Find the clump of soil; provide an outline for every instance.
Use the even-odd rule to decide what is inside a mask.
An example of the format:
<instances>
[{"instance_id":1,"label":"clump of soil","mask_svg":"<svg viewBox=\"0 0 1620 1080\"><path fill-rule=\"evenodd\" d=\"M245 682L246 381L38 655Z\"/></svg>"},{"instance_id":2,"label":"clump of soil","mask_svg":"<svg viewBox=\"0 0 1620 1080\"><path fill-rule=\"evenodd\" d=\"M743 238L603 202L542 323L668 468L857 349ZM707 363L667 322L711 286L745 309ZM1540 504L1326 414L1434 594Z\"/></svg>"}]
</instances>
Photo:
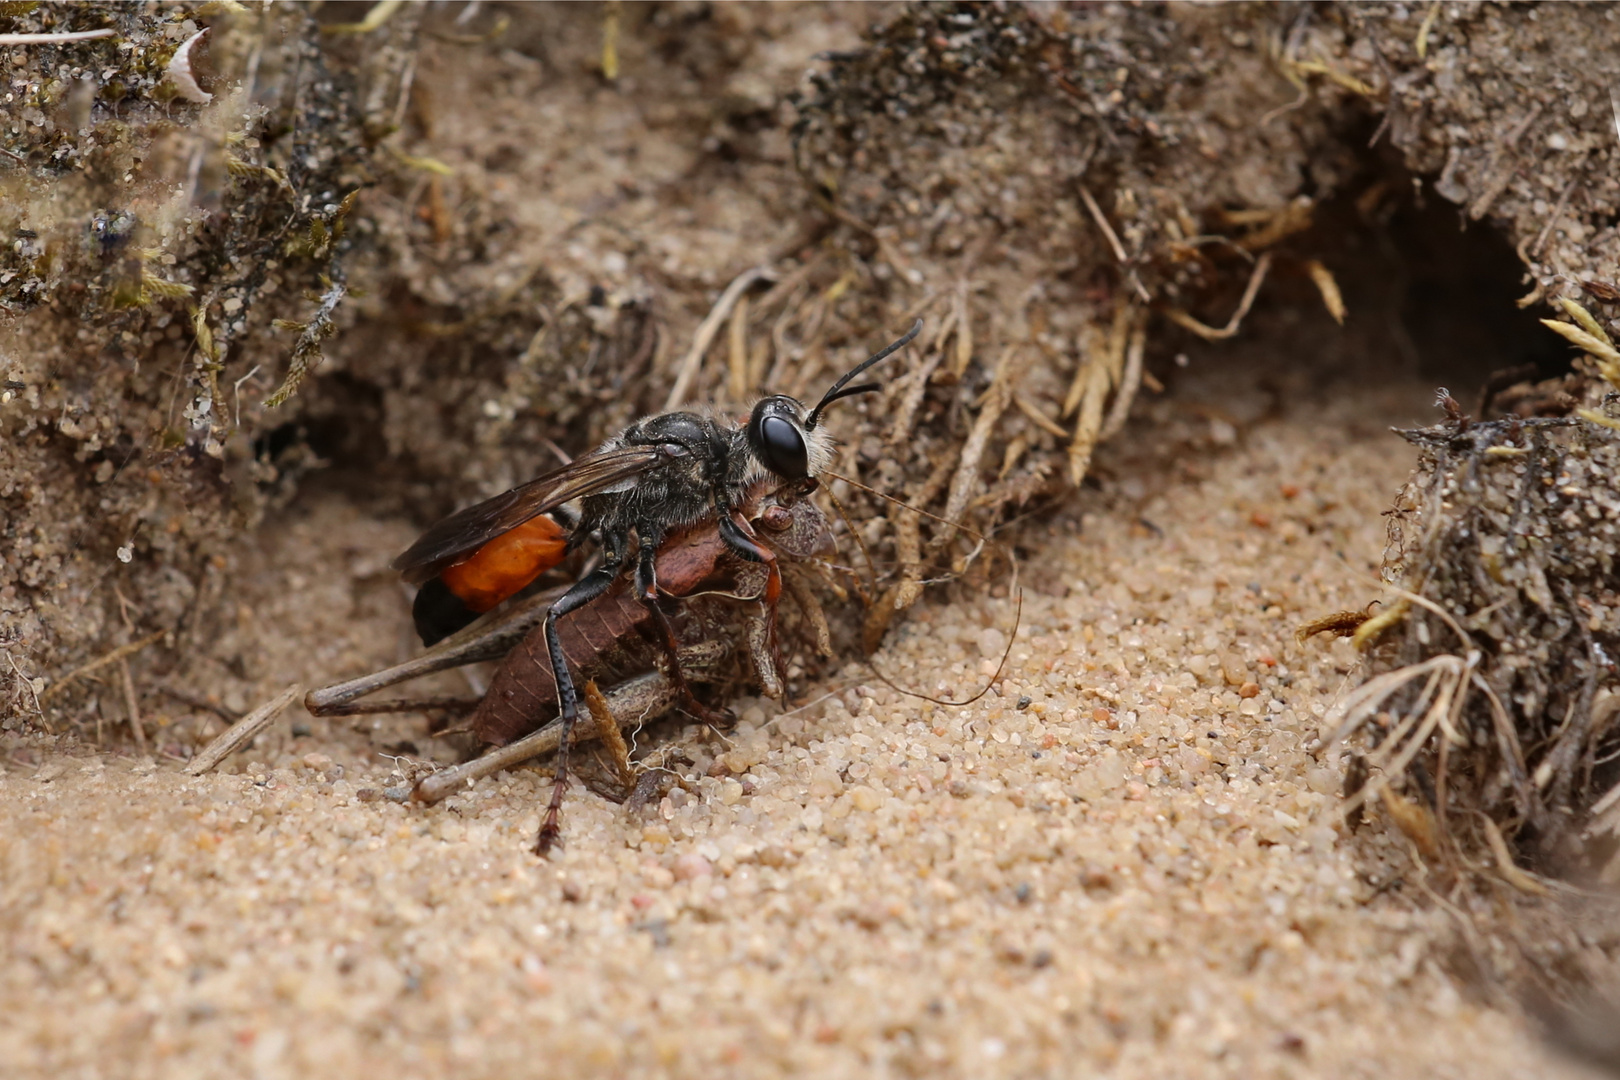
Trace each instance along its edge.
<instances>
[{"instance_id":1,"label":"clump of soil","mask_svg":"<svg viewBox=\"0 0 1620 1080\"><path fill-rule=\"evenodd\" d=\"M1439 397L1448 419L1435 426L1398 432L1423 451L1417 468L1391 509L1383 578L1392 585L1391 603L1372 616L1347 614L1358 645L1373 650L1367 676L1334 707L1335 737L1355 746L1346 779L1347 813L1358 823L1363 805L1377 802L1411 842L1421 874L1466 911L1479 929L1463 928L1458 951L1464 971L1528 991L1553 1030L1575 1047L1599 1044L1583 1036L1582 1010L1613 1016L1614 1006L1579 1003L1571 1011L1553 1001L1616 981L1612 956L1617 910L1610 893L1620 877L1620 675L1620 575L1616 571L1616 522L1620 520L1620 396L1613 389L1620 359L1603 324L1583 307L1564 304L1573 321L1546 323L1588 351L1571 375L1512 388L1506 396L1530 415L1475 421L1446 390Z\"/></svg>"},{"instance_id":2,"label":"clump of soil","mask_svg":"<svg viewBox=\"0 0 1620 1080\"><path fill-rule=\"evenodd\" d=\"M183 9L113 4L9 4L0 13L0 31L24 36L0 52L7 79L7 122L0 131L0 225L9 240L0 253L0 439L9 449L0 459L0 633L20 646L33 665L61 666L161 626L179 651L195 647L196 619L219 603L238 539L258 522L277 469L256 448L274 387L319 362L319 340L336 329L332 316L368 229L352 215L357 191L375 181L360 81L330 69L315 24L296 7ZM61 41L26 36L99 32L109 36Z\"/></svg>"},{"instance_id":3,"label":"clump of soil","mask_svg":"<svg viewBox=\"0 0 1620 1080\"><path fill-rule=\"evenodd\" d=\"M1616 851L1606 823L1592 821L1592 810L1618 789L1620 680L1613 659L1620 646L1620 580L1615 573L1616 523L1620 518L1620 444L1611 428L1574 417L1472 421L1460 414L1443 424L1401 433L1423 450L1423 459L1392 510L1385 577L1421 600L1402 599L1362 628L1369 637L1378 620L1397 620L1352 713L1356 719L1371 719L1376 763L1395 769L1406 758L1424 802L1433 806L1438 821L1471 836L1478 851L1491 849L1482 825L1465 811L1481 809L1538 864L1563 872L1602 872ZM1613 421L1612 402L1599 414Z\"/></svg>"}]
</instances>

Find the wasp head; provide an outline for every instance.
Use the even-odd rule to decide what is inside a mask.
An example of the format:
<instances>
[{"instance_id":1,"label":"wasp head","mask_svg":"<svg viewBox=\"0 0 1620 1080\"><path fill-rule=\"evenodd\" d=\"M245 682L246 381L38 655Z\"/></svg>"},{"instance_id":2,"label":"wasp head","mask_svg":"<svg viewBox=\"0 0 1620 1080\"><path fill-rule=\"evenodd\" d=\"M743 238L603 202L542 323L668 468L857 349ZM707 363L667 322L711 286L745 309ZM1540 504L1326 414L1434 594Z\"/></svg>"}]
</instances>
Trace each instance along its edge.
<instances>
[{"instance_id":1,"label":"wasp head","mask_svg":"<svg viewBox=\"0 0 1620 1080\"><path fill-rule=\"evenodd\" d=\"M832 450L831 438L827 433L811 426L800 403L791 397L777 395L762 399L754 407L746 428L747 443L754 456L768 471L785 480L804 479L823 469L830 463Z\"/></svg>"},{"instance_id":2,"label":"wasp head","mask_svg":"<svg viewBox=\"0 0 1620 1080\"><path fill-rule=\"evenodd\" d=\"M788 480L803 479L823 470L832 460L832 440L818 425L822 411L835 400L878 390L878 383L847 385L858 375L900 349L917 335L923 325L920 318L908 333L837 380L807 416L803 406L793 398L781 395L764 398L755 405L746 428L747 443L754 456L771 473Z\"/></svg>"}]
</instances>

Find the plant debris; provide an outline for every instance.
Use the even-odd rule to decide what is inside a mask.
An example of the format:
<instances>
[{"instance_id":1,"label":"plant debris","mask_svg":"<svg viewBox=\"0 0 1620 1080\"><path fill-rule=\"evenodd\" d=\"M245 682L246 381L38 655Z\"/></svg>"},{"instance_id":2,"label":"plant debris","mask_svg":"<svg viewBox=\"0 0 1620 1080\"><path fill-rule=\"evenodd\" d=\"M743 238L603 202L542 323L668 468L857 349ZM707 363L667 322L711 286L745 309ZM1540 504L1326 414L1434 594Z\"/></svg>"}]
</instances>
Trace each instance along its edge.
<instances>
[{"instance_id":1,"label":"plant debris","mask_svg":"<svg viewBox=\"0 0 1620 1080\"><path fill-rule=\"evenodd\" d=\"M1620 789L1620 593L1614 555L1620 548L1620 393L1600 382L1597 400L1575 418L1473 420L1442 392L1449 419L1434 427L1399 432L1424 452L1418 470L1396 501L1384 574L1400 595L1398 619L1381 626L1372 678L1340 703L1338 736L1364 739L1369 762L1382 773L1346 805L1357 806L1388 783L1432 776L1430 802L1446 841L1493 852L1506 880L1525 891L1520 871L1505 860L1508 841L1534 865L1560 875L1620 876L1620 835L1595 811ZM1606 377L1620 376L1607 357L1613 350L1606 333L1585 309L1566 301L1564 307L1578 325L1547 323L1587 350Z\"/></svg>"}]
</instances>

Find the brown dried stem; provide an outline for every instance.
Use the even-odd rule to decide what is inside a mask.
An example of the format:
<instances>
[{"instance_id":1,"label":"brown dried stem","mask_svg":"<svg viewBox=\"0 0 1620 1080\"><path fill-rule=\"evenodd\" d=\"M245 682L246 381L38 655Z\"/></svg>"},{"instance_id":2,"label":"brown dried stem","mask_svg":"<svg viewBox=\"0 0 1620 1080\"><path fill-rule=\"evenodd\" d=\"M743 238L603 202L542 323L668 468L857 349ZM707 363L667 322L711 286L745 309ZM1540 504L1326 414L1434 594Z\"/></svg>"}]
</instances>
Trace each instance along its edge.
<instances>
[{"instance_id":1,"label":"brown dried stem","mask_svg":"<svg viewBox=\"0 0 1620 1080\"><path fill-rule=\"evenodd\" d=\"M1269 251L1259 257L1251 274L1248 284L1237 308L1224 327L1215 328L1203 323L1182 309L1172 308L1164 312L1168 318L1202 338L1209 341L1226 340L1236 335L1243 319L1250 309L1260 286L1269 270L1272 256Z\"/></svg>"},{"instance_id":2,"label":"brown dried stem","mask_svg":"<svg viewBox=\"0 0 1620 1080\"><path fill-rule=\"evenodd\" d=\"M757 266L743 272L730 283L696 331L692 344L683 360L675 382L666 400L663 411L675 411L686 398L700 370L705 353L736 304L746 291L759 281L776 279L778 273L770 267Z\"/></svg>"},{"instance_id":3,"label":"brown dried stem","mask_svg":"<svg viewBox=\"0 0 1620 1080\"><path fill-rule=\"evenodd\" d=\"M127 658L119 659L122 685L129 725L135 742L138 754L144 757L147 753L147 743L138 703L138 698Z\"/></svg>"},{"instance_id":4,"label":"brown dried stem","mask_svg":"<svg viewBox=\"0 0 1620 1080\"><path fill-rule=\"evenodd\" d=\"M185 770L192 775L201 775L215 768L229 755L250 741L286 708L301 696L304 687L293 683L274 698L255 709L214 739L191 762Z\"/></svg>"},{"instance_id":5,"label":"brown dried stem","mask_svg":"<svg viewBox=\"0 0 1620 1080\"><path fill-rule=\"evenodd\" d=\"M87 31L51 33L26 33L0 34L0 47L51 44L65 44L117 36L117 30L107 28Z\"/></svg>"},{"instance_id":6,"label":"brown dried stem","mask_svg":"<svg viewBox=\"0 0 1620 1080\"><path fill-rule=\"evenodd\" d=\"M160 630L136 641L118 647L98 658L64 675L38 696L38 701L42 705L50 701L60 692L74 681L87 676L111 664L121 661L161 639L168 632Z\"/></svg>"}]
</instances>

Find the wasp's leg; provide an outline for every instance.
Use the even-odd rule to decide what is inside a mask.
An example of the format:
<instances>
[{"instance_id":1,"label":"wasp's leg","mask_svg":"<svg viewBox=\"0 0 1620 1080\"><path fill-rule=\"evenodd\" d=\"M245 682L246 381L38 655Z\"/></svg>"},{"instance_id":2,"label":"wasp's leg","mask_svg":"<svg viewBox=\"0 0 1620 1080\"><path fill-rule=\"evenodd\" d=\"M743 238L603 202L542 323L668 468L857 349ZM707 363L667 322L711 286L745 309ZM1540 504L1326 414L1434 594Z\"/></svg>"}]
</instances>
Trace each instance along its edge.
<instances>
[{"instance_id":1,"label":"wasp's leg","mask_svg":"<svg viewBox=\"0 0 1620 1080\"><path fill-rule=\"evenodd\" d=\"M759 541L751 526L734 511L720 514L717 523L719 533L729 549L747 561L758 562L774 567L775 555Z\"/></svg>"},{"instance_id":2,"label":"wasp's leg","mask_svg":"<svg viewBox=\"0 0 1620 1080\"><path fill-rule=\"evenodd\" d=\"M729 727L729 718L712 710L696 699L682 671L679 655L680 644L668 617L659 605L656 571L656 555L662 539L649 530L648 536L641 540L636 577L636 595L645 606L658 630L660 643L666 658L669 678L683 709L712 728Z\"/></svg>"},{"instance_id":3,"label":"wasp's leg","mask_svg":"<svg viewBox=\"0 0 1620 1080\"><path fill-rule=\"evenodd\" d=\"M604 544L605 555L602 564L571 587L548 610L544 623L546 643L558 693L561 728L555 766L553 795L537 839L535 853L544 855L557 843L560 833L560 810L568 776L568 760L573 726L578 714L578 694L570 675L557 631L557 621L565 615L584 606L604 594L617 578L622 561L623 543Z\"/></svg>"}]
</instances>

